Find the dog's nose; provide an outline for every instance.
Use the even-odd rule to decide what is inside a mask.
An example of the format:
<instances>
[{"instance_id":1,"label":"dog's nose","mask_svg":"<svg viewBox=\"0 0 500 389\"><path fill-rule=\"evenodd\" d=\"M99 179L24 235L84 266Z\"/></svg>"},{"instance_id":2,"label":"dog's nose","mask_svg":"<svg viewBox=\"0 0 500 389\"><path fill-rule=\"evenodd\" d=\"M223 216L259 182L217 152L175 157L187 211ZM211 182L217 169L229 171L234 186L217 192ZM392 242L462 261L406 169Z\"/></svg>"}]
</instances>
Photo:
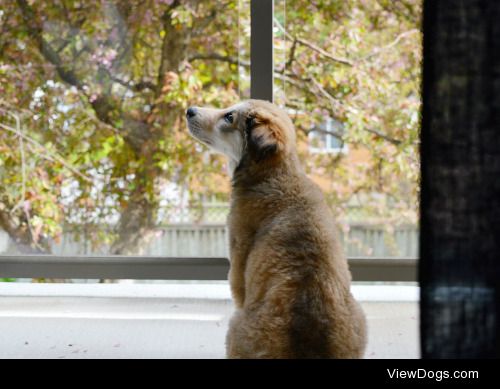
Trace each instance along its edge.
<instances>
[{"instance_id":1,"label":"dog's nose","mask_svg":"<svg viewBox=\"0 0 500 389\"><path fill-rule=\"evenodd\" d=\"M191 118L196 115L196 109L192 107L191 107L187 109L186 114L186 115L188 119Z\"/></svg>"}]
</instances>

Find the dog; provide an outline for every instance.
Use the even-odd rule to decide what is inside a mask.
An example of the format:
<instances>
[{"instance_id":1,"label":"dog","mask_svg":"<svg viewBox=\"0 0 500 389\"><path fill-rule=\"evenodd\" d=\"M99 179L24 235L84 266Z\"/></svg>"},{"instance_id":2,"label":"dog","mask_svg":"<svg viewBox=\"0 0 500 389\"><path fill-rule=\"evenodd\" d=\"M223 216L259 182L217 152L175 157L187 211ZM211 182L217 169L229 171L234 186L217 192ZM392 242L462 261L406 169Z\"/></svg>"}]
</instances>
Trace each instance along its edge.
<instances>
[{"instance_id":1,"label":"dog","mask_svg":"<svg viewBox=\"0 0 500 389\"><path fill-rule=\"evenodd\" d=\"M360 306L350 293L351 276L341 245L332 214L320 189L305 174L297 154L295 129L288 115L272 103L260 100L247 100L226 109L190 107L186 113L189 132L195 139L227 157L232 186L230 213L228 219L230 246L230 266L229 279L236 310L230 322L226 340L227 358L362 358L365 350L367 335L365 316Z\"/></svg>"}]
</instances>

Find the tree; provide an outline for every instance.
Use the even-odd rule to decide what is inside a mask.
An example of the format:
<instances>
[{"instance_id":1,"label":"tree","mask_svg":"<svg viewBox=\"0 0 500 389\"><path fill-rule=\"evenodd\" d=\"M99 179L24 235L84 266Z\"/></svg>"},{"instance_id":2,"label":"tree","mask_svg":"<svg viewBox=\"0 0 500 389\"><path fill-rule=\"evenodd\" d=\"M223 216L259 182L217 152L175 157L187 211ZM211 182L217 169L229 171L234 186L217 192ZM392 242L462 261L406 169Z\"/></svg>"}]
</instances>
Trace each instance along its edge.
<instances>
[{"instance_id":1,"label":"tree","mask_svg":"<svg viewBox=\"0 0 500 389\"><path fill-rule=\"evenodd\" d=\"M209 155L210 163L200 157L198 146L188 138L183 115L187 105L227 106L239 100L239 89L246 90L243 74L248 67L248 52L237 42L248 38L248 0L204 1L186 0L78 1L74 0L46 1L18 0L1 5L0 23L0 226L27 251L47 251L50 240L59 238L66 223L82 225L96 244L109 243L113 254L140 253L140 248L154 235L165 186L173 183L186 189L194 200L201 194L227 195L222 158ZM287 2L286 26L278 4L277 18L283 30L277 41L277 68L278 92L287 97L278 101L298 113L295 118L302 142L313 125L330 116L344 123L347 131L334 135L353 148L365 149L370 157L360 166L351 167L348 157L327 155L313 156L302 150L309 172L330 182L326 188L332 205L341 213L350 199L359 194L384 193L393 200L390 208L367 196L367 213L415 220L416 200L420 58L419 1L321 1L307 2L292 0ZM102 224L117 224L111 233L102 228Z\"/></svg>"},{"instance_id":2,"label":"tree","mask_svg":"<svg viewBox=\"0 0 500 389\"><path fill-rule=\"evenodd\" d=\"M60 224L63 219L71 219L73 207L63 203L65 185L75 185L76 198L70 200L86 211L75 214L87 225L108 215L102 213L111 200L120 216L112 253L135 253L155 228L161 181L182 181L197 173L190 167L196 164L193 142L184 142L182 119L187 103L195 103L204 79L215 85L222 84L227 91L217 103L224 104L235 95L232 86L236 79L235 72L227 71L228 63L223 67L207 64L194 69L190 62L195 60L200 48L215 46L222 51L235 50L234 40L230 39L230 25L238 17L230 12L235 6L234 1L208 4L196 1L148 1L91 2L69 1L36 3L20 0L3 8L2 63L3 113L13 115L13 111L29 110L36 113L21 135L13 133L21 139L34 139L25 146L35 148L34 159L25 162L35 169L23 186L22 205L15 207L19 199L18 176L23 164L16 155L18 145L5 135L3 147L12 153L3 157L3 164L7 169L4 174L2 227L22 243L39 246L42 235L52 236L60 231ZM205 82L204 101L217 90ZM207 25L218 34L206 35ZM61 156L47 162L47 154ZM227 10L222 14L216 19L216 10ZM38 190L37 185L47 186Z\"/></svg>"},{"instance_id":3,"label":"tree","mask_svg":"<svg viewBox=\"0 0 500 389\"><path fill-rule=\"evenodd\" d=\"M330 116L344 124L345 132L332 134L347 145L351 151L364 150L368 156L355 166L348 155L312 155L305 149L302 158L308 161L307 167L310 174L320 176L323 180L331 202L339 215L345 217L346 208L337 204L347 204L355 197L362 195L363 217L377 216L389 224L402 219L416 224L419 171L418 144L419 129L421 40L420 28L421 2L417 1L334 2L330 1L304 2L287 2L285 45L286 51L279 62L278 79L283 79L287 105L308 115L297 115L295 120L303 140L313 126ZM370 195L374 193L385 194L382 198Z\"/></svg>"}]
</instances>

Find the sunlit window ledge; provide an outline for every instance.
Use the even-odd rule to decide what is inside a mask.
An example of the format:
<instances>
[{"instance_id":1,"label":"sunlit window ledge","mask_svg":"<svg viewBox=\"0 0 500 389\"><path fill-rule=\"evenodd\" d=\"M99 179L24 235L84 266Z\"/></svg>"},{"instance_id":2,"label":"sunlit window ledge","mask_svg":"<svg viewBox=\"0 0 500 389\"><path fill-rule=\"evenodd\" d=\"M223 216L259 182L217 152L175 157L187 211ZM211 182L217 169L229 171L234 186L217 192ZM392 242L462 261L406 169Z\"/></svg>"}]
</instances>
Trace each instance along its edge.
<instances>
[{"instance_id":1,"label":"sunlit window ledge","mask_svg":"<svg viewBox=\"0 0 500 389\"><path fill-rule=\"evenodd\" d=\"M0 283L0 358L220 358L225 358L225 336L230 318L234 308L227 283L113 284L50 284ZM417 286L354 285L352 289L355 296L361 302L367 317L369 330L369 341L365 358L418 358L418 290Z\"/></svg>"}]
</instances>

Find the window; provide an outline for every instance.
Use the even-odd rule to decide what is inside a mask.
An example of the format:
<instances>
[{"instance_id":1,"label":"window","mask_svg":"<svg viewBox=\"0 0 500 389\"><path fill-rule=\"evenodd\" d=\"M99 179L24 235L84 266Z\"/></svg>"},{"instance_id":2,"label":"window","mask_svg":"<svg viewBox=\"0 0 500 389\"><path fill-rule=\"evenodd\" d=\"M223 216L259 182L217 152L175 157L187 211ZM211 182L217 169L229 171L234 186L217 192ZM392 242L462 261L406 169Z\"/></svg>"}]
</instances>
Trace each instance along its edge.
<instances>
[{"instance_id":1,"label":"window","mask_svg":"<svg viewBox=\"0 0 500 389\"><path fill-rule=\"evenodd\" d=\"M331 118L328 118L318 126L313 127L308 134L309 148L312 153L338 153L340 152L347 153L348 147L343 140L343 134L344 130L342 124Z\"/></svg>"},{"instance_id":2,"label":"window","mask_svg":"<svg viewBox=\"0 0 500 389\"><path fill-rule=\"evenodd\" d=\"M185 127L184 112L189 105L230 105L247 91L245 72L248 67L247 51L239 40L249 28L249 3L236 0L197 2L165 1L154 1L147 8L144 1L32 2L13 2L2 7L0 18L2 28L0 63L0 204L0 255L41 254L68 256L98 256L115 255L138 256L226 256L226 251L203 251L198 247L212 235L219 237L221 228L199 227L199 198L205 189L214 194L224 175L221 157L203 155L204 149L190 138Z\"/></svg>"},{"instance_id":3,"label":"window","mask_svg":"<svg viewBox=\"0 0 500 389\"><path fill-rule=\"evenodd\" d=\"M207 153L187 136L182 115L188 104L226 106L244 97L273 98L277 104L287 108L297 125L299 148L308 172L324 191L342 225L349 256L400 256L407 238L398 233L410 226L411 243L417 235L416 200L418 173L417 139L420 36L418 29L420 1L409 1L410 17L386 4L358 2L312 3L297 1L271 1L230 0L187 3L164 0L144 8L141 2L12 3L1 10L0 65L0 271L24 264L28 274L48 274L61 265L108 276L121 266L128 278L161 277L225 277L227 271L224 221L230 189L221 157ZM165 263L164 272L145 271ZM333 20L338 27L334 32L329 26Z\"/></svg>"},{"instance_id":4,"label":"window","mask_svg":"<svg viewBox=\"0 0 500 389\"><path fill-rule=\"evenodd\" d=\"M288 109L296 125L299 148L308 174L322 189L343 233L345 251L351 257L359 256L375 258L386 257L397 259L417 258L418 254L419 132L421 40L420 27L421 2L417 1L404 1L404 5L379 1L367 3L361 1L339 2L305 2L291 0L276 2L275 35L276 83L277 102Z\"/></svg>"}]
</instances>

